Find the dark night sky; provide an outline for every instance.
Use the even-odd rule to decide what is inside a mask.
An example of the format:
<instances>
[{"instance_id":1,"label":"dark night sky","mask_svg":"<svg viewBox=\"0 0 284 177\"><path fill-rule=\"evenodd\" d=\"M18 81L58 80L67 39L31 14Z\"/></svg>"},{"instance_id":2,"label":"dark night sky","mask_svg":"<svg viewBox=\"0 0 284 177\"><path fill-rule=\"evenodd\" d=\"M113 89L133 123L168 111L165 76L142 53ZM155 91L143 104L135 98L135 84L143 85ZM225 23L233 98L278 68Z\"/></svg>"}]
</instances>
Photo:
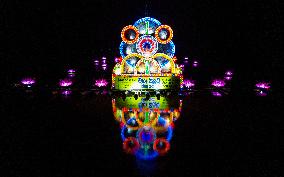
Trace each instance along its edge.
<instances>
[{"instance_id":1,"label":"dark night sky","mask_svg":"<svg viewBox=\"0 0 284 177\"><path fill-rule=\"evenodd\" d=\"M6 81L31 74L51 77L61 72L63 68L69 65L89 69L93 58L106 56L112 61L115 56L119 56L120 32L122 28L145 16L145 2L148 2L149 16L156 18L163 24L169 24L174 30L174 41L176 45L176 54L179 59L185 56L191 58L198 58L204 66L208 66L214 72L223 72L223 68L230 67L245 75L253 75L253 78L276 78L276 72L283 69L282 55L283 39L280 28L283 16L280 12L280 8L284 3L280 0L268 0L249 1L245 0L231 1L204 0L200 1L189 1L185 4L180 1L117 1L96 0L52 2L48 1L38 1L2 0L0 4L1 12L0 20L1 24L1 40L5 45L1 54L2 75Z\"/></svg>"}]
</instances>

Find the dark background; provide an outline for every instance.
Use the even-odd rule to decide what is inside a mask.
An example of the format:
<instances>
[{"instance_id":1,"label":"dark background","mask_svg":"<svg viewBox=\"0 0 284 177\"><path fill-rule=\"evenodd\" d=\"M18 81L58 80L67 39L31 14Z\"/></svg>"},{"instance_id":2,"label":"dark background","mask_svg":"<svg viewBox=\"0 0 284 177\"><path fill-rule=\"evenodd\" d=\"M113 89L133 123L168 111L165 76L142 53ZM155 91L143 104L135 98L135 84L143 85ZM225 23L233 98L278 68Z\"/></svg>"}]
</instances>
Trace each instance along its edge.
<instances>
[{"instance_id":1,"label":"dark background","mask_svg":"<svg viewBox=\"0 0 284 177\"><path fill-rule=\"evenodd\" d=\"M280 10L283 5L283 1L279 0L268 1L264 0L250 1L223 1L211 0L182 2L178 1L107 1L103 0L81 1L15 1L1 0L1 42L4 46L1 56L2 75L4 82L9 83L19 79L24 76L32 75L46 81L55 78L68 66L79 68L80 72L86 74L92 70L92 59L106 56L110 65L115 57L119 56L118 48L121 41L120 34L122 28L147 15L158 19L161 23L170 25L174 31L174 41L176 45L176 56L181 59L187 56L191 59L197 58L201 63L204 69L203 74L211 75L223 73L225 69L232 68L238 73L236 77L240 83L248 83L255 79L276 80L284 65L282 57L283 37L280 27L283 21L283 15Z\"/></svg>"},{"instance_id":2,"label":"dark background","mask_svg":"<svg viewBox=\"0 0 284 177\"><path fill-rule=\"evenodd\" d=\"M68 98L52 94L53 90L35 89L31 92L15 88L10 90L12 83L17 82L24 76L35 76L39 84L51 83L55 85L68 67L74 67L78 69L76 78L78 82L90 83L90 79L97 74L93 69L92 60L104 56L108 57L108 64L112 66L114 57L119 56L120 33L122 28L145 16L145 1L55 1L25 1L1 0L0 5L1 63L1 86L7 86L1 93L0 144L0 176L29 176L107 176L115 174L121 176L281 176L283 144L282 82L279 76L283 70L283 37L282 33L283 14L280 13L284 2L280 0L236 1L218 1L214 0L188 1L185 5L184 1L148 1L148 15L157 19L163 24L169 24L173 29L177 57L181 59L185 56L198 59L201 64L195 74L198 78L198 82L203 82L208 87L210 78L224 74L225 69L233 69L234 73L230 95L221 98L213 97L210 92L200 91L183 99L183 108L180 119L176 123L170 151L166 156L147 162L140 161L122 151L119 123L114 121L110 96L95 95L94 93L84 94L75 92ZM267 97L256 97L253 90L256 80L271 80L271 91Z\"/></svg>"}]
</instances>

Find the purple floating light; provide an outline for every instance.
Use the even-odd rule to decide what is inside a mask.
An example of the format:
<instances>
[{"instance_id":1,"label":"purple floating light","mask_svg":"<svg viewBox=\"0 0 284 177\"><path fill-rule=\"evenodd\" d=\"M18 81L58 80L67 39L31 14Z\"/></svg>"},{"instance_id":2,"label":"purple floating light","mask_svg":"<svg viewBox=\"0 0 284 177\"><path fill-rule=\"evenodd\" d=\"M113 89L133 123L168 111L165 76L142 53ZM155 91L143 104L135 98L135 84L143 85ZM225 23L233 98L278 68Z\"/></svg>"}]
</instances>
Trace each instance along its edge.
<instances>
[{"instance_id":1,"label":"purple floating light","mask_svg":"<svg viewBox=\"0 0 284 177\"><path fill-rule=\"evenodd\" d=\"M193 67L197 67L199 64L199 62L195 60L194 62L193 60Z\"/></svg>"},{"instance_id":2,"label":"purple floating light","mask_svg":"<svg viewBox=\"0 0 284 177\"><path fill-rule=\"evenodd\" d=\"M216 91L211 91L212 95L218 97L222 97L222 94L220 92Z\"/></svg>"},{"instance_id":3,"label":"purple floating light","mask_svg":"<svg viewBox=\"0 0 284 177\"><path fill-rule=\"evenodd\" d=\"M68 69L68 71L66 72L71 73L75 73L77 71L74 69Z\"/></svg>"},{"instance_id":4,"label":"purple floating light","mask_svg":"<svg viewBox=\"0 0 284 177\"><path fill-rule=\"evenodd\" d=\"M59 81L59 85L62 87L67 87L72 85L73 84L72 80L68 79L62 79Z\"/></svg>"},{"instance_id":5,"label":"purple floating light","mask_svg":"<svg viewBox=\"0 0 284 177\"><path fill-rule=\"evenodd\" d=\"M99 65L99 60L94 60L94 64L97 65Z\"/></svg>"},{"instance_id":6,"label":"purple floating light","mask_svg":"<svg viewBox=\"0 0 284 177\"><path fill-rule=\"evenodd\" d=\"M67 96L71 94L73 92L70 90L62 90L61 94L65 96Z\"/></svg>"},{"instance_id":7,"label":"purple floating light","mask_svg":"<svg viewBox=\"0 0 284 177\"><path fill-rule=\"evenodd\" d=\"M99 79L95 81L95 85L99 87L103 87L107 86L108 82L104 79Z\"/></svg>"},{"instance_id":8,"label":"purple floating light","mask_svg":"<svg viewBox=\"0 0 284 177\"><path fill-rule=\"evenodd\" d=\"M232 76L233 74L233 72L231 71L226 71L225 74L227 76Z\"/></svg>"},{"instance_id":9,"label":"purple floating light","mask_svg":"<svg viewBox=\"0 0 284 177\"><path fill-rule=\"evenodd\" d=\"M225 76L224 79L229 81L230 80L233 78L230 76Z\"/></svg>"},{"instance_id":10,"label":"purple floating light","mask_svg":"<svg viewBox=\"0 0 284 177\"><path fill-rule=\"evenodd\" d=\"M257 91L256 94L258 96L262 96L260 97L267 96L267 93L261 90L259 91Z\"/></svg>"},{"instance_id":11,"label":"purple floating light","mask_svg":"<svg viewBox=\"0 0 284 177\"><path fill-rule=\"evenodd\" d=\"M212 81L211 85L215 87L224 87L225 85L225 81L220 79L216 79Z\"/></svg>"},{"instance_id":12,"label":"purple floating light","mask_svg":"<svg viewBox=\"0 0 284 177\"><path fill-rule=\"evenodd\" d=\"M27 86L30 87L31 87L31 85L35 84L35 79L28 77L27 78L23 78L21 81L22 84Z\"/></svg>"},{"instance_id":13,"label":"purple floating light","mask_svg":"<svg viewBox=\"0 0 284 177\"><path fill-rule=\"evenodd\" d=\"M195 84L193 80L185 79L183 82L183 84L186 86L184 87L190 88L195 86Z\"/></svg>"},{"instance_id":14,"label":"purple floating light","mask_svg":"<svg viewBox=\"0 0 284 177\"><path fill-rule=\"evenodd\" d=\"M255 86L258 88L260 88L268 90L270 89L270 85L269 84L271 83L265 82L258 82L258 84L257 82Z\"/></svg>"}]
</instances>

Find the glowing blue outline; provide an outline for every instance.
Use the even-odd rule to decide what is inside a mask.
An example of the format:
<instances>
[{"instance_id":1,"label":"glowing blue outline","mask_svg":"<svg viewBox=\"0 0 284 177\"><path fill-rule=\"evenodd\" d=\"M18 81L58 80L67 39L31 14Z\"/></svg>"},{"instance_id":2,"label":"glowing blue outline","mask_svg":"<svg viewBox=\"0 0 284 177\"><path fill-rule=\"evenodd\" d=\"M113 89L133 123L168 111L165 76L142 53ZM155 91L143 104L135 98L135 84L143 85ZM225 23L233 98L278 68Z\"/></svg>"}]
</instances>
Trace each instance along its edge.
<instances>
[{"instance_id":1,"label":"glowing blue outline","mask_svg":"<svg viewBox=\"0 0 284 177\"><path fill-rule=\"evenodd\" d=\"M121 57L124 58L127 56L125 55L124 54L123 49L126 44L123 40L120 44L119 48Z\"/></svg>"},{"instance_id":2,"label":"glowing blue outline","mask_svg":"<svg viewBox=\"0 0 284 177\"><path fill-rule=\"evenodd\" d=\"M157 19L150 17L146 17L142 18L138 20L134 23L135 28L136 27L141 23L145 21L150 21L158 25L159 27L161 25L161 21L160 23Z\"/></svg>"}]
</instances>

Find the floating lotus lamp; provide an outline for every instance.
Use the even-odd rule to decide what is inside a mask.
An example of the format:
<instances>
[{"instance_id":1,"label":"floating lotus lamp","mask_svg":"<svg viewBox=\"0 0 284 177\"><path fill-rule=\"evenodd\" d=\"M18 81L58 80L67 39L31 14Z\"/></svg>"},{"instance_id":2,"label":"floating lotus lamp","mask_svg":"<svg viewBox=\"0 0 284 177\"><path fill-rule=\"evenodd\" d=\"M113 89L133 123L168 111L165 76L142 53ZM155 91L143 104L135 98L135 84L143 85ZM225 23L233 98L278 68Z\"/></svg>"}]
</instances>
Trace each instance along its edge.
<instances>
[{"instance_id":1,"label":"floating lotus lamp","mask_svg":"<svg viewBox=\"0 0 284 177\"><path fill-rule=\"evenodd\" d=\"M225 81L220 79L217 79L213 80L211 84L212 86L220 88L220 87L224 87L225 85Z\"/></svg>"},{"instance_id":2,"label":"floating lotus lamp","mask_svg":"<svg viewBox=\"0 0 284 177\"><path fill-rule=\"evenodd\" d=\"M28 78L23 78L21 81L22 84L28 87L30 87L35 84L35 79L34 78L26 77Z\"/></svg>"},{"instance_id":3,"label":"floating lotus lamp","mask_svg":"<svg viewBox=\"0 0 284 177\"><path fill-rule=\"evenodd\" d=\"M103 87L107 86L108 82L104 79L99 79L95 81L95 85L99 87Z\"/></svg>"},{"instance_id":4,"label":"floating lotus lamp","mask_svg":"<svg viewBox=\"0 0 284 177\"><path fill-rule=\"evenodd\" d=\"M72 85L73 84L72 80L68 79L62 79L59 81L59 85L62 87L68 87Z\"/></svg>"}]
</instances>

